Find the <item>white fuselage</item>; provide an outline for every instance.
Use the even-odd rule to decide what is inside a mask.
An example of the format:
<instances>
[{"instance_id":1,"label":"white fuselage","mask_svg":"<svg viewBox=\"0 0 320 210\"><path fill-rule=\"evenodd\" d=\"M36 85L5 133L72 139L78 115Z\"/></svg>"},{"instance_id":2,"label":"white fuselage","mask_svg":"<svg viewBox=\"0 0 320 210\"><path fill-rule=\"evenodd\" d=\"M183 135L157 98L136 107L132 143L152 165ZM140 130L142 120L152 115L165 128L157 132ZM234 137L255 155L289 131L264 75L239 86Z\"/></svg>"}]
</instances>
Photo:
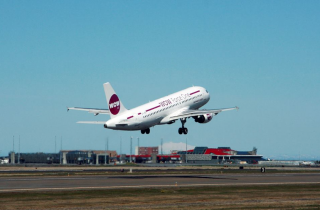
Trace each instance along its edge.
<instances>
[{"instance_id":1,"label":"white fuselage","mask_svg":"<svg viewBox=\"0 0 320 210\"><path fill-rule=\"evenodd\" d=\"M105 125L107 128L117 130L141 130L149 128L156 125L167 124L171 122L170 117L173 114L177 114L180 112L190 109L198 109L204 105L210 100L210 96L208 92L202 87L197 86L195 87L191 87L175 93L156 100L127 111L118 116L114 117L106 122Z\"/></svg>"}]
</instances>

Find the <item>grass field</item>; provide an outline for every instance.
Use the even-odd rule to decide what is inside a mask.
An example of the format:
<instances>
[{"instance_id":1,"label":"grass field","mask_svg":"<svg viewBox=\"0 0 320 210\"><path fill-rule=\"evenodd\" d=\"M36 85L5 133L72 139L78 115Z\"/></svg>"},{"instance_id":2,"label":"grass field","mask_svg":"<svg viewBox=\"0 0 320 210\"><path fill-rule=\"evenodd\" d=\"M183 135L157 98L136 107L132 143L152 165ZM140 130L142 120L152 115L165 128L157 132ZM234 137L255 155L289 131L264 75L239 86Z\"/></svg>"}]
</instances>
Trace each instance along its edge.
<instances>
[{"instance_id":1,"label":"grass field","mask_svg":"<svg viewBox=\"0 0 320 210\"><path fill-rule=\"evenodd\" d=\"M158 188L136 189L89 190L67 191L33 192L28 192L0 193L0 209L97 209L192 209L320 209L320 184L312 185L281 185L253 186L195 187L184 187Z\"/></svg>"}]
</instances>

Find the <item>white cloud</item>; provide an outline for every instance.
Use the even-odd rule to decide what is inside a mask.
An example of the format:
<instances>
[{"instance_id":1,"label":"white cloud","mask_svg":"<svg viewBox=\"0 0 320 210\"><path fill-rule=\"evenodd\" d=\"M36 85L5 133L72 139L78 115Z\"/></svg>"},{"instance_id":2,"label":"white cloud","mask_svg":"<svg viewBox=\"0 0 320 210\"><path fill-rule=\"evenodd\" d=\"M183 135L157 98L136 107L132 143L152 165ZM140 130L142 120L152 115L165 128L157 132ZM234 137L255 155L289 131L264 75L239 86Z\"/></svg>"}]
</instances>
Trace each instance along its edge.
<instances>
[{"instance_id":1,"label":"white cloud","mask_svg":"<svg viewBox=\"0 0 320 210\"><path fill-rule=\"evenodd\" d=\"M163 154L170 154L170 151L173 150L184 150L185 152L186 148L186 144L183 142L176 143L172 142L166 142L165 144L164 142L162 146ZM187 147L188 150L194 149L195 146L191 145L188 144ZM159 145L159 153L161 153L161 145Z\"/></svg>"}]
</instances>

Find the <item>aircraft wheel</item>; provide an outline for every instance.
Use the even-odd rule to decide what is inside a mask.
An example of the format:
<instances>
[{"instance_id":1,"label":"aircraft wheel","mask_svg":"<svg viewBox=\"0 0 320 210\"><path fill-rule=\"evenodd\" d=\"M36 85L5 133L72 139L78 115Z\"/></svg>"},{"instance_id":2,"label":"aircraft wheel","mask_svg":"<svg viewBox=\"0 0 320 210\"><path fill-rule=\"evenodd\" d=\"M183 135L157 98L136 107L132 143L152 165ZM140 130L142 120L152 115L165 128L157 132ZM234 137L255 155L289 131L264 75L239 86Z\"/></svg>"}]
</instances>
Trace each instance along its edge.
<instances>
[{"instance_id":1,"label":"aircraft wheel","mask_svg":"<svg viewBox=\"0 0 320 210\"><path fill-rule=\"evenodd\" d=\"M141 130L141 134L145 134L145 130Z\"/></svg>"},{"instance_id":2,"label":"aircraft wheel","mask_svg":"<svg viewBox=\"0 0 320 210\"><path fill-rule=\"evenodd\" d=\"M179 128L178 131L178 132L181 136L182 132L182 128Z\"/></svg>"},{"instance_id":3,"label":"aircraft wheel","mask_svg":"<svg viewBox=\"0 0 320 210\"><path fill-rule=\"evenodd\" d=\"M150 132L150 128L146 129L146 134L149 134Z\"/></svg>"},{"instance_id":4,"label":"aircraft wheel","mask_svg":"<svg viewBox=\"0 0 320 210\"><path fill-rule=\"evenodd\" d=\"M186 134L188 133L188 129L186 128L184 128L183 133Z\"/></svg>"}]
</instances>

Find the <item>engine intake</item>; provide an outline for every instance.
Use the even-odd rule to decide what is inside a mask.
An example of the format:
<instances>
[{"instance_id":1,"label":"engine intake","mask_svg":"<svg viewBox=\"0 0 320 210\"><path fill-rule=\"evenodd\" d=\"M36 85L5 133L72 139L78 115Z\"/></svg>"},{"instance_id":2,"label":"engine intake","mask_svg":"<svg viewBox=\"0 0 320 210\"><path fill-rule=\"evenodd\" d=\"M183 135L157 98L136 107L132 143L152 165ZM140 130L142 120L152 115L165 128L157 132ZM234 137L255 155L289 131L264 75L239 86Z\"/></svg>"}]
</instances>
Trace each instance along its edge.
<instances>
[{"instance_id":1,"label":"engine intake","mask_svg":"<svg viewBox=\"0 0 320 210\"><path fill-rule=\"evenodd\" d=\"M195 120L195 122L202 123L207 123L212 120L213 114L209 113L207 114L193 117Z\"/></svg>"}]
</instances>

